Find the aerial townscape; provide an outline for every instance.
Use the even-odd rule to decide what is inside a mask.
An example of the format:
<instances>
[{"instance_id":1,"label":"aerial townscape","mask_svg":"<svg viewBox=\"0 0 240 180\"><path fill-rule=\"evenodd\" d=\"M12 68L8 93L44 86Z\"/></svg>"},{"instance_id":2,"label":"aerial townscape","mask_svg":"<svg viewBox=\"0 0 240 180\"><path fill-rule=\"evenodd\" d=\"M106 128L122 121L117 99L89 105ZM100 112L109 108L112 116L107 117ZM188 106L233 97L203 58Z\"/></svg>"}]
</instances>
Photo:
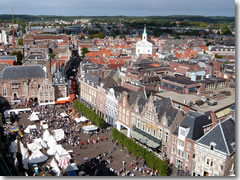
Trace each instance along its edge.
<instances>
[{"instance_id":1,"label":"aerial townscape","mask_svg":"<svg viewBox=\"0 0 240 180\"><path fill-rule=\"evenodd\" d=\"M0 176L7 176L235 176L235 87L236 83L235 54L235 17L178 15L174 16L82 16L16 15L13 8L8 15L0 15Z\"/></svg>"}]
</instances>

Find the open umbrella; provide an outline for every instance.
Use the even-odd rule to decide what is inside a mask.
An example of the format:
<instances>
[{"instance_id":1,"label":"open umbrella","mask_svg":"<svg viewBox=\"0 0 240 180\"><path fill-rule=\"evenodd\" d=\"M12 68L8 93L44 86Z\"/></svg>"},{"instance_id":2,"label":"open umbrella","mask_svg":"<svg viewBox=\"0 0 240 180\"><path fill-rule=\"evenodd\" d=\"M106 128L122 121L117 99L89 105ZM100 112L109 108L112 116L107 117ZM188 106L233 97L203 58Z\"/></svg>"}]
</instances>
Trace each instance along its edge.
<instances>
[{"instance_id":1,"label":"open umbrella","mask_svg":"<svg viewBox=\"0 0 240 180\"><path fill-rule=\"evenodd\" d=\"M59 167L62 168L66 169L70 164L69 158L66 156L62 156L60 159L59 163Z\"/></svg>"}]
</instances>

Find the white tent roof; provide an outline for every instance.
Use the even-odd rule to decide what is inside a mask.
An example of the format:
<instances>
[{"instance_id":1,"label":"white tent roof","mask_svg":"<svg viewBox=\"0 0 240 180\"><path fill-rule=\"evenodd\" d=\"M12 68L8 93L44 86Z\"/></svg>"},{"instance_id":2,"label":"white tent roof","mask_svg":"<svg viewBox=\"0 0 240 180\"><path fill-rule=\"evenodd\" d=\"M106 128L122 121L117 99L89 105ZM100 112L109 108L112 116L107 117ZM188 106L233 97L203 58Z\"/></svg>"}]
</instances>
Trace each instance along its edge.
<instances>
[{"instance_id":1,"label":"white tent roof","mask_svg":"<svg viewBox=\"0 0 240 180\"><path fill-rule=\"evenodd\" d=\"M68 113L67 115L66 112L62 112L60 115L63 117L68 117Z\"/></svg>"},{"instance_id":2,"label":"white tent roof","mask_svg":"<svg viewBox=\"0 0 240 180\"><path fill-rule=\"evenodd\" d=\"M46 143L48 141L51 135L50 134L48 130L45 130L43 134L43 139Z\"/></svg>"},{"instance_id":3,"label":"white tent roof","mask_svg":"<svg viewBox=\"0 0 240 180\"><path fill-rule=\"evenodd\" d=\"M94 125L90 125L88 126L84 126L83 129L85 131L93 131L98 129L98 127Z\"/></svg>"},{"instance_id":4,"label":"white tent roof","mask_svg":"<svg viewBox=\"0 0 240 180\"><path fill-rule=\"evenodd\" d=\"M53 147L57 145L57 143L53 136L51 135L48 140L47 143L47 144L49 148Z\"/></svg>"},{"instance_id":5,"label":"white tent roof","mask_svg":"<svg viewBox=\"0 0 240 180\"><path fill-rule=\"evenodd\" d=\"M29 158L29 163L35 164L36 162L36 164L39 163L40 163L45 161L49 158L40 151L38 150L35 151L33 151L33 152Z\"/></svg>"},{"instance_id":6,"label":"white tent roof","mask_svg":"<svg viewBox=\"0 0 240 180\"><path fill-rule=\"evenodd\" d=\"M28 125L26 129L23 131L26 133L30 133L30 130L33 129L37 129L37 126L35 125Z\"/></svg>"},{"instance_id":7,"label":"white tent roof","mask_svg":"<svg viewBox=\"0 0 240 180\"><path fill-rule=\"evenodd\" d=\"M38 115L34 112L33 111L30 117L29 116L30 121L38 121L39 119Z\"/></svg>"},{"instance_id":8,"label":"white tent roof","mask_svg":"<svg viewBox=\"0 0 240 180\"><path fill-rule=\"evenodd\" d=\"M42 125L43 129L48 129L48 124L44 124Z\"/></svg>"},{"instance_id":9,"label":"white tent roof","mask_svg":"<svg viewBox=\"0 0 240 180\"><path fill-rule=\"evenodd\" d=\"M39 143L35 142L28 144L27 145L28 149L32 152L36 151L37 150L42 149L42 147Z\"/></svg>"},{"instance_id":10,"label":"white tent roof","mask_svg":"<svg viewBox=\"0 0 240 180\"><path fill-rule=\"evenodd\" d=\"M56 153L56 148L52 147L48 149L47 152L48 155L55 155Z\"/></svg>"},{"instance_id":11,"label":"white tent roof","mask_svg":"<svg viewBox=\"0 0 240 180\"><path fill-rule=\"evenodd\" d=\"M59 161L61 160L59 159L63 156L65 156L69 159L71 159L71 157L68 151L61 146L63 145L57 145L56 148L56 154L55 158Z\"/></svg>"},{"instance_id":12,"label":"white tent roof","mask_svg":"<svg viewBox=\"0 0 240 180\"><path fill-rule=\"evenodd\" d=\"M59 176L61 171L60 170L57 163L56 162L54 158L53 158L51 162L50 161L50 166L51 166L55 174L56 172L57 176Z\"/></svg>"},{"instance_id":13,"label":"white tent roof","mask_svg":"<svg viewBox=\"0 0 240 180\"><path fill-rule=\"evenodd\" d=\"M83 116L79 118L75 118L75 120L77 123L82 122L88 121L88 119L84 116Z\"/></svg>"},{"instance_id":14,"label":"white tent roof","mask_svg":"<svg viewBox=\"0 0 240 180\"><path fill-rule=\"evenodd\" d=\"M56 141L60 141L60 140L64 139L65 133L64 135L64 130L62 129L57 129L55 130L54 131L54 137Z\"/></svg>"},{"instance_id":15,"label":"white tent roof","mask_svg":"<svg viewBox=\"0 0 240 180\"><path fill-rule=\"evenodd\" d=\"M41 138L34 139L34 142L36 142L42 146L43 148L47 148L47 144L44 142L42 138Z\"/></svg>"}]
</instances>

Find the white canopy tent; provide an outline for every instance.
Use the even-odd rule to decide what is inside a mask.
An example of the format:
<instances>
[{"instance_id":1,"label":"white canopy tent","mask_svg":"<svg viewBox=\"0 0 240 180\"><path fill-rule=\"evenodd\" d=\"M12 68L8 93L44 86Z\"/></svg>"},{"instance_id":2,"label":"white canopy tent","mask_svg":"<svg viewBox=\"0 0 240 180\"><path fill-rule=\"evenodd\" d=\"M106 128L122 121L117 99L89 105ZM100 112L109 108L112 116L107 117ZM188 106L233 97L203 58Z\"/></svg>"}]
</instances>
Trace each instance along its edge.
<instances>
[{"instance_id":1,"label":"white canopy tent","mask_svg":"<svg viewBox=\"0 0 240 180\"><path fill-rule=\"evenodd\" d=\"M81 122L85 122L89 120L84 116L79 117L81 118L77 118L73 119L78 123Z\"/></svg>"},{"instance_id":2,"label":"white canopy tent","mask_svg":"<svg viewBox=\"0 0 240 180\"><path fill-rule=\"evenodd\" d=\"M36 138L38 139L34 139L34 143L35 142L39 144L44 148L47 148L47 144L44 142L42 138Z\"/></svg>"},{"instance_id":3,"label":"white canopy tent","mask_svg":"<svg viewBox=\"0 0 240 180\"><path fill-rule=\"evenodd\" d=\"M60 140L64 139L65 135L64 130L62 129L57 129L52 131L54 131L54 137L56 141L60 141Z\"/></svg>"},{"instance_id":4,"label":"white canopy tent","mask_svg":"<svg viewBox=\"0 0 240 180\"><path fill-rule=\"evenodd\" d=\"M26 129L23 131L26 133L30 133L30 130L35 129L37 129L37 126L35 125L28 125Z\"/></svg>"},{"instance_id":5,"label":"white canopy tent","mask_svg":"<svg viewBox=\"0 0 240 180\"><path fill-rule=\"evenodd\" d=\"M39 119L38 114L37 116L36 112L32 112L32 113L29 118L31 122L32 121L38 121Z\"/></svg>"},{"instance_id":6,"label":"white canopy tent","mask_svg":"<svg viewBox=\"0 0 240 180\"><path fill-rule=\"evenodd\" d=\"M49 141L48 139L47 144L49 148L53 147L57 145L57 143L53 136L52 135L49 137Z\"/></svg>"},{"instance_id":7,"label":"white canopy tent","mask_svg":"<svg viewBox=\"0 0 240 180\"><path fill-rule=\"evenodd\" d=\"M42 147L39 143L35 142L27 144L28 149L32 152L34 152L34 151L42 149Z\"/></svg>"},{"instance_id":8,"label":"white canopy tent","mask_svg":"<svg viewBox=\"0 0 240 180\"><path fill-rule=\"evenodd\" d=\"M45 161L49 158L47 156L43 154L40 150L36 150L35 152L34 150L28 160L29 163L34 164L40 163Z\"/></svg>"},{"instance_id":9,"label":"white canopy tent","mask_svg":"<svg viewBox=\"0 0 240 180\"><path fill-rule=\"evenodd\" d=\"M45 130L43 134L43 139L46 143L48 141L51 135L50 134L48 130Z\"/></svg>"},{"instance_id":10,"label":"white canopy tent","mask_svg":"<svg viewBox=\"0 0 240 180\"><path fill-rule=\"evenodd\" d=\"M70 115L66 114L66 112L63 112L59 114L63 117L68 117Z\"/></svg>"},{"instance_id":11,"label":"white canopy tent","mask_svg":"<svg viewBox=\"0 0 240 180\"><path fill-rule=\"evenodd\" d=\"M59 168L57 163L54 158L53 158L51 162L50 161L50 166L52 167L54 174L55 172L57 176L59 176L61 172Z\"/></svg>"},{"instance_id":12,"label":"white canopy tent","mask_svg":"<svg viewBox=\"0 0 240 180\"><path fill-rule=\"evenodd\" d=\"M84 126L83 129L85 132L95 131L99 128L98 127L94 125L90 125L88 126Z\"/></svg>"},{"instance_id":13,"label":"white canopy tent","mask_svg":"<svg viewBox=\"0 0 240 180\"><path fill-rule=\"evenodd\" d=\"M62 147L62 145L57 145L56 148L56 153L55 157L58 162L59 162L61 157L64 156L65 156L69 159L71 159L71 156L67 150Z\"/></svg>"}]
</instances>

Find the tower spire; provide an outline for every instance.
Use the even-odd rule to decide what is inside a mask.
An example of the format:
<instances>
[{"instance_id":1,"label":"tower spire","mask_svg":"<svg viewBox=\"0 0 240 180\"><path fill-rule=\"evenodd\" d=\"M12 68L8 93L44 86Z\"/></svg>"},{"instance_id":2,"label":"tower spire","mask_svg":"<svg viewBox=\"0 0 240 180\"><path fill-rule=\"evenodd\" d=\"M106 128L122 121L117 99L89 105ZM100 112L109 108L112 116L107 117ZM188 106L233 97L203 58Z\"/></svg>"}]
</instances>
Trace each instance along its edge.
<instances>
[{"instance_id":1,"label":"tower spire","mask_svg":"<svg viewBox=\"0 0 240 180\"><path fill-rule=\"evenodd\" d=\"M142 40L147 40L146 26L146 24L144 24L144 31L142 35Z\"/></svg>"}]
</instances>

